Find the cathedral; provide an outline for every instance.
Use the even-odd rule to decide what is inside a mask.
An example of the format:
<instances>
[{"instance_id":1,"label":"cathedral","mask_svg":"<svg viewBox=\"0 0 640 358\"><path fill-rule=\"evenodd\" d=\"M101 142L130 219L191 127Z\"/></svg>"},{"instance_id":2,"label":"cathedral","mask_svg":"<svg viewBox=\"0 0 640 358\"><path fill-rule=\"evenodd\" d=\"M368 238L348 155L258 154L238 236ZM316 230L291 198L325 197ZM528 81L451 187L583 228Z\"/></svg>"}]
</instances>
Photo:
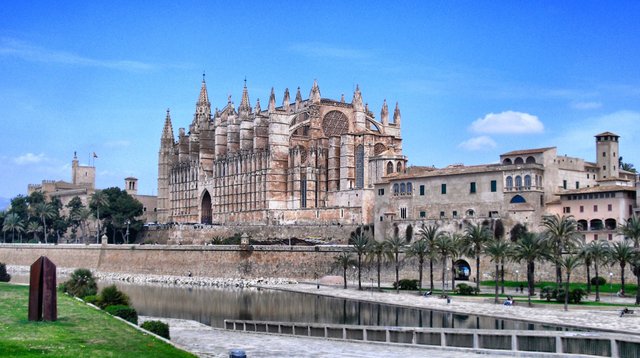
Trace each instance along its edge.
<instances>
[{"instance_id":1,"label":"cathedral","mask_svg":"<svg viewBox=\"0 0 640 358\"><path fill-rule=\"evenodd\" d=\"M281 105L277 106L273 88L266 109L262 109L259 99L252 105L245 81L240 103L237 109L230 96L225 106L212 112L204 76L193 119L187 131L181 127L175 139L169 110L166 115L160 143L158 170L158 223L194 223L220 225L353 224L368 224L373 222L374 186L383 176L404 171L408 159L402 154L401 115L397 102L391 120L386 100L382 105L379 121L363 101L360 89L356 87L351 102L322 98L318 84L314 82L307 99L303 99L299 87L292 102L288 89L284 91Z\"/></svg>"}]
</instances>

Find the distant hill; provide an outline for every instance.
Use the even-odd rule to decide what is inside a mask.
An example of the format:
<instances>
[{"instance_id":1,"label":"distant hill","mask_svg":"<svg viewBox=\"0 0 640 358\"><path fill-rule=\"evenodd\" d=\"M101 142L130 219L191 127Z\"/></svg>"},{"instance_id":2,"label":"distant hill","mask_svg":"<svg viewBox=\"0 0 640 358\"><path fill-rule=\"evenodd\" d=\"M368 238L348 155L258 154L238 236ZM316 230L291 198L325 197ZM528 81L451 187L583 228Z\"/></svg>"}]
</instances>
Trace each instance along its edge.
<instances>
[{"instance_id":1,"label":"distant hill","mask_svg":"<svg viewBox=\"0 0 640 358\"><path fill-rule=\"evenodd\" d=\"M0 211L5 210L7 210L11 202L11 199L9 198L0 197Z\"/></svg>"}]
</instances>

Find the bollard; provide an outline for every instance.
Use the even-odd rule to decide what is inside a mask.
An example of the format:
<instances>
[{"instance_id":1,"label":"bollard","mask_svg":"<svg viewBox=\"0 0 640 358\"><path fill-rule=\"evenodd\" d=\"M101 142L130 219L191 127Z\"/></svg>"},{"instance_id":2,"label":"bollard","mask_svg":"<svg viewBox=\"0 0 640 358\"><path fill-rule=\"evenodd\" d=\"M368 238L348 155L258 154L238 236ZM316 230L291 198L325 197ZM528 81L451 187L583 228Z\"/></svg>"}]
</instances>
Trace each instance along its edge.
<instances>
[{"instance_id":1,"label":"bollard","mask_svg":"<svg viewBox=\"0 0 640 358\"><path fill-rule=\"evenodd\" d=\"M229 358L246 358L246 355L244 351L239 349L232 349L229 353Z\"/></svg>"}]
</instances>

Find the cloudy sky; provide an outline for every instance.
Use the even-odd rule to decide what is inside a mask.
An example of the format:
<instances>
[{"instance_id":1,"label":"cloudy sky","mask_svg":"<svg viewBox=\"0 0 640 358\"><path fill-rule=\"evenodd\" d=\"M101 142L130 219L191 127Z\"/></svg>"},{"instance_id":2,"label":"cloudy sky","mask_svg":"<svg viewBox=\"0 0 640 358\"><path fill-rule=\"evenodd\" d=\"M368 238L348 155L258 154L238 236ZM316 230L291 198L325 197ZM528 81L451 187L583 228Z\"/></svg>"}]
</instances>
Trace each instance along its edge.
<instances>
[{"instance_id":1,"label":"cloudy sky","mask_svg":"<svg viewBox=\"0 0 640 358\"><path fill-rule=\"evenodd\" d=\"M595 160L593 135L607 130L621 135L620 151L625 161L640 167L640 3L636 1L474 1L316 2L110 1L21 2L0 1L0 144L0 199L26 193L28 184L49 180L70 180L70 164L75 150L82 164L87 164L96 152L97 187L122 186L125 176L137 176L142 194L157 193L157 153L166 109L171 108L174 128L187 127L192 120L203 70L206 76L212 107L224 107L229 95L238 104L246 77L252 106L259 97L265 107L272 86L280 104L284 90L300 87L305 99L315 78L324 97L350 100L357 84L371 110L378 115L383 101L401 105L404 151L412 165L484 164L497 161L500 153L518 149L558 146L558 153Z\"/></svg>"}]
</instances>

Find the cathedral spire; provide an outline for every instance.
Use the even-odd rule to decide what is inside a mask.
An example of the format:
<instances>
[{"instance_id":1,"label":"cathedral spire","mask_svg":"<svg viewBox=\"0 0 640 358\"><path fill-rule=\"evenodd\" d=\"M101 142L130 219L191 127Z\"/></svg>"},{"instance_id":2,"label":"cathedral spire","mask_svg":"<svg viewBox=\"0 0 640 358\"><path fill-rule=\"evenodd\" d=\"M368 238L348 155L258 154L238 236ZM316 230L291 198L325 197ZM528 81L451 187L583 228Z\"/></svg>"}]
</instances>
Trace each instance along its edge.
<instances>
[{"instance_id":1,"label":"cathedral spire","mask_svg":"<svg viewBox=\"0 0 640 358\"><path fill-rule=\"evenodd\" d=\"M205 75L203 72L203 76L199 98L197 104L198 106L202 105L209 104L209 101L207 89L205 79Z\"/></svg>"},{"instance_id":2,"label":"cathedral spire","mask_svg":"<svg viewBox=\"0 0 640 358\"><path fill-rule=\"evenodd\" d=\"M384 126L388 125L389 117L388 104L387 106L386 98L383 103L380 115L381 117L381 121Z\"/></svg>"},{"instance_id":3,"label":"cathedral spire","mask_svg":"<svg viewBox=\"0 0 640 358\"><path fill-rule=\"evenodd\" d=\"M396 102L393 119L394 119L394 123L396 126L400 126L401 120L401 115L399 107L398 102Z\"/></svg>"},{"instance_id":4,"label":"cathedral spire","mask_svg":"<svg viewBox=\"0 0 640 358\"><path fill-rule=\"evenodd\" d=\"M298 87L297 90L295 101L295 109L298 110L301 108L302 96L301 97L300 87Z\"/></svg>"},{"instance_id":5,"label":"cathedral spire","mask_svg":"<svg viewBox=\"0 0 640 358\"><path fill-rule=\"evenodd\" d=\"M272 87L269 100L268 107L268 112L271 113L275 111L275 95L274 88Z\"/></svg>"},{"instance_id":6,"label":"cathedral spire","mask_svg":"<svg viewBox=\"0 0 640 358\"><path fill-rule=\"evenodd\" d=\"M359 111L363 111L363 105L361 93L358 85L356 85L356 88L353 95L352 104L354 108L354 110Z\"/></svg>"},{"instance_id":7,"label":"cathedral spire","mask_svg":"<svg viewBox=\"0 0 640 358\"><path fill-rule=\"evenodd\" d=\"M262 111L261 110L260 102L259 97L256 102L255 108L254 110L256 114L258 114Z\"/></svg>"},{"instance_id":8,"label":"cathedral spire","mask_svg":"<svg viewBox=\"0 0 640 358\"><path fill-rule=\"evenodd\" d=\"M317 83L317 80L314 80L314 81L309 97L314 104L319 104L321 100L321 97L319 87Z\"/></svg>"},{"instance_id":9,"label":"cathedral spire","mask_svg":"<svg viewBox=\"0 0 640 358\"><path fill-rule=\"evenodd\" d=\"M209 120L211 116L211 105L209 101L207 89L205 79L205 75L203 72L203 77L202 81L201 88L198 100L196 104L196 111L192 125L196 127L200 124Z\"/></svg>"},{"instance_id":10,"label":"cathedral spire","mask_svg":"<svg viewBox=\"0 0 640 358\"><path fill-rule=\"evenodd\" d=\"M173 136L173 131L171 119L170 114L170 109L168 109L167 108L165 121L162 136L162 140L167 139L171 141L170 143L173 144L174 137Z\"/></svg>"},{"instance_id":11,"label":"cathedral spire","mask_svg":"<svg viewBox=\"0 0 640 358\"><path fill-rule=\"evenodd\" d=\"M287 111L288 112L290 108L290 96L288 88L286 88L285 91L283 101L283 110Z\"/></svg>"},{"instance_id":12,"label":"cathedral spire","mask_svg":"<svg viewBox=\"0 0 640 358\"><path fill-rule=\"evenodd\" d=\"M247 114L251 112L251 108L246 84L246 80L245 78L244 83L243 92L241 102L239 108L239 112L243 112L247 113Z\"/></svg>"}]
</instances>

